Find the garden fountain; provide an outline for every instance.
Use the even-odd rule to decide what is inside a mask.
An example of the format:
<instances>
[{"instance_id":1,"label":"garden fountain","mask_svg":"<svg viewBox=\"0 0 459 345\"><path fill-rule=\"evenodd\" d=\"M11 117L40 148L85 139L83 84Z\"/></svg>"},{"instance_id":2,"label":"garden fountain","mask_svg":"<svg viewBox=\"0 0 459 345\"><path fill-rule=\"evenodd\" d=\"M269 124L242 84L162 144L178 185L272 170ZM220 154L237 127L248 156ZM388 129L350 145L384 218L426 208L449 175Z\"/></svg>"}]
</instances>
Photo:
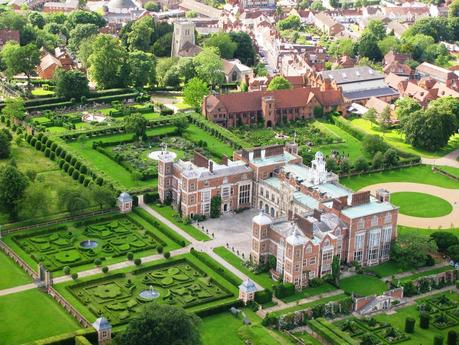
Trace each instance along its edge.
<instances>
[{"instance_id":1,"label":"garden fountain","mask_svg":"<svg viewBox=\"0 0 459 345\"><path fill-rule=\"evenodd\" d=\"M161 294L150 285L148 290L144 290L139 293L139 296L145 299L150 299L150 300L158 298L160 295Z\"/></svg>"},{"instance_id":2,"label":"garden fountain","mask_svg":"<svg viewBox=\"0 0 459 345\"><path fill-rule=\"evenodd\" d=\"M97 122L99 123L104 122L106 121L106 117L102 115L98 114L100 115L92 114L87 112L83 112L82 117L83 118L81 118L83 122Z\"/></svg>"},{"instance_id":3,"label":"garden fountain","mask_svg":"<svg viewBox=\"0 0 459 345\"><path fill-rule=\"evenodd\" d=\"M97 241L91 240L88 239L88 240L83 241L80 243L80 247L84 249L91 249L97 247L98 245Z\"/></svg>"},{"instance_id":4,"label":"garden fountain","mask_svg":"<svg viewBox=\"0 0 459 345\"><path fill-rule=\"evenodd\" d=\"M161 145L162 149L160 150L154 151L148 154L150 155L147 156L151 159L158 161L160 157L161 156L165 157L163 156L167 155L167 159L175 160L174 159L176 158L177 154L174 152L168 151L167 149L167 145L166 143L162 143Z\"/></svg>"}]
</instances>

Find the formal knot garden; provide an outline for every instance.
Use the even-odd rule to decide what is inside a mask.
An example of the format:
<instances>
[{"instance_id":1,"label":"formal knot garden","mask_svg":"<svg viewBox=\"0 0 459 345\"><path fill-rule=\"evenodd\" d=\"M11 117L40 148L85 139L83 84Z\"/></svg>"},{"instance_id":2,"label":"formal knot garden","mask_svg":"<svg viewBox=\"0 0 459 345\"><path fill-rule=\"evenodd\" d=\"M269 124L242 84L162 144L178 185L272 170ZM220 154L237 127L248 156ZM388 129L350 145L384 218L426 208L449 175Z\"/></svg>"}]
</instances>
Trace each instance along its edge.
<instances>
[{"instance_id":1,"label":"formal knot garden","mask_svg":"<svg viewBox=\"0 0 459 345\"><path fill-rule=\"evenodd\" d=\"M137 214L132 213L128 215L112 214L102 217L98 217L78 222L72 222L48 228L25 232L7 237L5 241L11 244L25 260L32 263L31 267L36 267L37 263L41 263L51 272L61 271L66 267L78 267L88 265L99 265L107 263L126 260L126 256L135 254L144 255L175 249L185 243L178 239L171 240L167 235L173 236L162 225L150 219L146 219Z\"/></svg>"},{"instance_id":2,"label":"formal knot garden","mask_svg":"<svg viewBox=\"0 0 459 345\"><path fill-rule=\"evenodd\" d=\"M125 323L137 315L147 303L167 304L182 307L192 311L197 311L217 306L235 300L237 288L226 280L215 271L194 256L187 254L122 273L117 273L81 282L68 284L64 287L58 286L58 288L85 315L91 320L103 315L115 326Z\"/></svg>"}]
</instances>

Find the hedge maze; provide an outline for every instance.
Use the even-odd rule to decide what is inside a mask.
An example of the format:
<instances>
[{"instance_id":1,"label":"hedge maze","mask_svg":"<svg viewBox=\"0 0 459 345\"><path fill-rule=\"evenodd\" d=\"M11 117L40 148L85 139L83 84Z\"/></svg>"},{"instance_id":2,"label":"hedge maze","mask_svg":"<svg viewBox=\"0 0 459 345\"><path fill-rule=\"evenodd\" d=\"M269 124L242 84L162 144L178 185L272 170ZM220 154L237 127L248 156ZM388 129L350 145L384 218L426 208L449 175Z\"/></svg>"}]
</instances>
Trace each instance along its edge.
<instances>
[{"instance_id":1,"label":"hedge maze","mask_svg":"<svg viewBox=\"0 0 459 345\"><path fill-rule=\"evenodd\" d=\"M201 269L186 257L169 261L157 265L139 268L129 273L120 273L107 277L87 281L66 287L71 294L96 317L103 315L115 326L126 322L140 312L145 304L154 303L168 304L186 308L202 305L234 296L231 292L216 280ZM154 291L160 295L155 298L144 298L139 294L143 291Z\"/></svg>"},{"instance_id":2,"label":"hedge maze","mask_svg":"<svg viewBox=\"0 0 459 345\"><path fill-rule=\"evenodd\" d=\"M153 226L145 228L130 215L113 215L107 218L98 218L66 225L62 225L52 229L47 229L30 233L16 235L12 237L13 241L35 261L43 263L46 268L51 271L57 271L62 269L66 266L73 267L92 263L98 260L123 256L130 252L132 253L149 250L157 250L159 246L164 247L168 244L153 233ZM96 246L92 248L87 247L84 243L89 240L95 242Z\"/></svg>"}]
</instances>

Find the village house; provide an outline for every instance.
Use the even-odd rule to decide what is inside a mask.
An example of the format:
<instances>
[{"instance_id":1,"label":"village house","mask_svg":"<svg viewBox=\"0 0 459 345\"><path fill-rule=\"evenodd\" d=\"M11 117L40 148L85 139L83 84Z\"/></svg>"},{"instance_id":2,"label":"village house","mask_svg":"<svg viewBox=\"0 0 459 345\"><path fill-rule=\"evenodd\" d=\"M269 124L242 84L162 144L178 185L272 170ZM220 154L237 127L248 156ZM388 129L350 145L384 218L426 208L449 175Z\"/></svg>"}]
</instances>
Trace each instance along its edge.
<instances>
[{"instance_id":1,"label":"village house","mask_svg":"<svg viewBox=\"0 0 459 345\"><path fill-rule=\"evenodd\" d=\"M18 43L20 42L20 32L17 30L4 29L0 29L0 49L8 42L10 41Z\"/></svg>"},{"instance_id":2,"label":"village house","mask_svg":"<svg viewBox=\"0 0 459 345\"><path fill-rule=\"evenodd\" d=\"M65 12L63 13L71 12L79 8L79 1L77 0L67 0L64 2L45 2L43 6L43 12L48 13L52 13Z\"/></svg>"},{"instance_id":3,"label":"village house","mask_svg":"<svg viewBox=\"0 0 459 345\"><path fill-rule=\"evenodd\" d=\"M314 16L314 24L317 28L325 33L330 36L334 36L345 30L345 27L341 24L335 21L332 17L325 13L316 13Z\"/></svg>"},{"instance_id":4,"label":"village house","mask_svg":"<svg viewBox=\"0 0 459 345\"><path fill-rule=\"evenodd\" d=\"M249 80L253 75L253 69L241 63L239 59L229 60L223 59L223 69L225 76L226 82L230 83L244 81Z\"/></svg>"},{"instance_id":5,"label":"village house","mask_svg":"<svg viewBox=\"0 0 459 345\"><path fill-rule=\"evenodd\" d=\"M450 88L457 90L459 90L459 76L454 72L444 68L425 62L421 64L416 68L416 73L420 78L426 77L430 77Z\"/></svg>"},{"instance_id":6,"label":"village house","mask_svg":"<svg viewBox=\"0 0 459 345\"><path fill-rule=\"evenodd\" d=\"M40 62L37 68L37 73L42 79L49 80L53 78L55 71L59 68L66 70L76 69L78 67L77 65L68 52L58 46L53 54L43 49L41 51L41 55Z\"/></svg>"}]
</instances>

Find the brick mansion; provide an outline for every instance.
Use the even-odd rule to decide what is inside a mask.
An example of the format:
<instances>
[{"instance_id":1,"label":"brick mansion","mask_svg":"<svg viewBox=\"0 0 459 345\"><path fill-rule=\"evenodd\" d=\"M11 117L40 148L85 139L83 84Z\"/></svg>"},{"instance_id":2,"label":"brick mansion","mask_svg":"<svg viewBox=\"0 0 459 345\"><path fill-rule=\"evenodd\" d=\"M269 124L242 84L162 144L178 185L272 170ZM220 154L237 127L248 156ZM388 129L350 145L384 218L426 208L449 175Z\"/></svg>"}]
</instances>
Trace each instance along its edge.
<instances>
[{"instance_id":1,"label":"brick mansion","mask_svg":"<svg viewBox=\"0 0 459 345\"><path fill-rule=\"evenodd\" d=\"M294 283L298 289L307 286L309 280L330 273L333 257L338 256L343 263L359 262L363 266L374 265L389 259L390 245L397 235L397 224L398 208L390 203L390 193L385 190L378 190L374 196L368 191L353 192L340 184L337 175L327 171L323 155L319 151L309 167L304 165L297 151L297 143L289 143L233 152L233 160L225 158L220 165L196 152L193 161L176 161L167 149L159 155L158 172L158 190L161 201L171 200L174 207L180 206L183 216L210 215L212 198L219 196L221 200L221 212L225 213L246 208L258 208L262 212L253 218L251 260L255 263L265 262L270 255L276 257L276 267L272 273L274 277L283 277L283 281Z\"/></svg>"}]
</instances>

